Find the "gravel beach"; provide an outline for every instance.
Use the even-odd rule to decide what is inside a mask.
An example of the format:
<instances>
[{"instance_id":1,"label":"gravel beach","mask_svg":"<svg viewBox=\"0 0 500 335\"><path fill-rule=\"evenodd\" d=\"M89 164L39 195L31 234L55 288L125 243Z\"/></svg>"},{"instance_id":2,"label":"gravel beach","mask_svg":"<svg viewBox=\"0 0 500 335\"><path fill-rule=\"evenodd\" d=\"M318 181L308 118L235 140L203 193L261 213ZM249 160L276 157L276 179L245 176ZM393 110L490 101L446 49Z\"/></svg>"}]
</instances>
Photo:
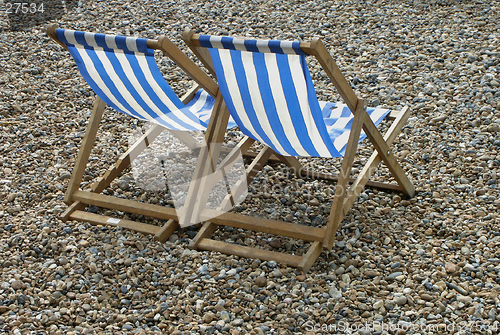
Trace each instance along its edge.
<instances>
[{"instance_id":1,"label":"gravel beach","mask_svg":"<svg viewBox=\"0 0 500 335\"><path fill-rule=\"evenodd\" d=\"M500 318L500 152L500 1L407 0L385 1L96 1L68 2L68 13L21 29L12 29L3 10L0 16L0 334L310 334L321 333L398 334L498 333ZM344 220L332 251L323 253L306 275L280 264L188 249L197 228L180 229L163 245L151 237L112 227L97 227L74 221L62 222L58 216L66 208L63 198L94 99L69 54L45 35L44 28L52 22L69 29L152 38L166 35L193 58L181 38L187 26L206 33L304 41L320 36L357 93L372 104L398 109L406 105L414 112L394 145L403 167L415 185L418 195L406 200L401 194L365 189ZM295 178L285 166L270 163L252 183L246 200L234 210L251 215L322 227L328 218L335 185L324 181ZM82 188L88 187L128 146L128 138L144 125L108 108L102 121L95 150L91 155ZM302 255L308 245L300 241L226 228L215 233L217 239ZM160 191L144 191L135 182L130 168L104 192L171 207L172 201ZM180 96L192 83L161 54L156 55L159 66ZM337 101L338 97L324 73L313 62L312 73L320 100ZM324 172L337 172L340 160L304 159L306 167ZM355 162L358 171L373 148L366 144ZM373 180L392 181L384 167ZM240 135L232 131L226 140L234 143ZM156 222L131 214L128 218Z\"/></svg>"}]
</instances>

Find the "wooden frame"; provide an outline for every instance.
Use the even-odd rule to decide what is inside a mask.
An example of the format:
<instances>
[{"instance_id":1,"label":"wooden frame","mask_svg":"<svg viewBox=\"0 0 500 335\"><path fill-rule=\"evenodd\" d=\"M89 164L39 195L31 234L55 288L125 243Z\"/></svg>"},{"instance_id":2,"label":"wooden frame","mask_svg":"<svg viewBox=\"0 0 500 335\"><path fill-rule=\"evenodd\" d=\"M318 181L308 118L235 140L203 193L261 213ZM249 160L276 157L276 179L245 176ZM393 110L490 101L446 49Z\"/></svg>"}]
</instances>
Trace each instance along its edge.
<instances>
[{"instance_id":1,"label":"wooden frame","mask_svg":"<svg viewBox=\"0 0 500 335\"><path fill-rule=\"evenodd\" d=\"M390 146L402 129L410 114L410 110L406 107L399 112L393 112L390 116L393 122L386 134L382 136L366 112L366 101L358 98L320 39L316 38L309 42L301 42L300 47L305 53L316 58L347 105L354 114L354 118L339 176L320 174L305 170L295 157L283 157L267 149L260 152L247 170L247 181L251 181L266 162L272 155L294 169L298 175L319 177L338 181L327 225L323 228L307 227L275 220L256 219L246 215L226 213L205 223L191 243L192 248L215 251L246 257L273 260L297 267L305 272L309 270L323 249L331 250L334 243L336 232L346 214L366 185L400 191L411 198L415 193L414 187L404 172L391 150ZM229 226L312 241L310 248L303 257L217 241L209 238L220 225ZM363 129L376 149L355 180L349 178L357 149L359 136ZM201 47L198 34L191 30L185 30L184 39L193 52L215 77L210 55L207 49ZM370 182L369 179L381 161L385 163L396 180L398 185L384 183ZM214 121L207 131L214 138L222 136L229 117L224 116ZM202 217L205 210L196 209L196 205L190 204L192 209ZM223 201L223 210L230 200L228 195ZM240 146L233 150L241 150ZM223 113L228 113L226 108ZM260 225L257 221L263 221Z\"/></svg>"}]
</instances>

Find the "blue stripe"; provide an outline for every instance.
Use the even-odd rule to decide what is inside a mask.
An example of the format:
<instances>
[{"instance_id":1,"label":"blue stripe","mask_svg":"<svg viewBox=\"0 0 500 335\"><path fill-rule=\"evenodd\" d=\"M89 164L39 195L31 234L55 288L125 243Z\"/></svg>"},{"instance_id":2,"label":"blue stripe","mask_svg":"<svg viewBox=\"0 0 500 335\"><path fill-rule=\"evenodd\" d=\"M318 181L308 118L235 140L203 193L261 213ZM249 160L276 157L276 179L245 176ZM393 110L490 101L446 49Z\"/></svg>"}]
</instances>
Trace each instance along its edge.
<instances>
[{"instance_id":1,"label":"blue stripe","mask_svg":"<svg viewBox=\"0 0 500 335\"><path fill-rule=\"evenodd\" d=\"M344 108L342 110L340 118L341 117L348 117L352 115L353 115L348 106L344 106Z\"/></svg>"},{"instance_id":2,"label":"blue stripe","mask_svg":"<svg viewBox=\"0 0 500 335\"><path fill-rule=\"evenodd\" d=\"M212 60L213 65L217 75L219 82L219 88L224 97L224 101L229 111L233 111L232 116L235 120L243 134L252 138L258 141L252 133L248 129L243 126L243 123L239 116L235 111L235 107L228 90L227 82L225 79L224 69L223 69L219 54L219 50L211 48L209 50Z\"/></svg>"},{"instance_id":3,"label":"blue stripe","mask_svg":"<svg viewBox=\"0 0 500 335\"><path fill-rule=\"evenodd\" d=\"M235 50L235 47L233 41L233 39L234 38L225 36L221 38L221 43L225 49L228 49Z\"/></svg>"},{"instance_id":4,"label":"blue stripe","mask_svg":"<svg viewBox=\"0 0 500 335\"><path fill-rule=\"evenodd\" d=\"M167 82L166 82L158 68L154 58L148 56L146 59L152 75L154 79L160 87L166 94L178 109L190 119L195 122L203 124L197 117L190 112L185 109L185 105L183 104ZM173 119L177 119L177 117L170 114L171 112L169 110L169 114L165 114L169 117ZM194 130L192 126L189 126L188 129L192 129ZM185 123L179 121L181 124ZM155 69L155 71L152 70Z\"/></svg>"},{"instance_id":5,"label":"blue stripe","mask_svg":"<svg viewBox=\"0 0 500 335\"><path fill-rule=\"evenodd\" d=\"M125 51L126 52L133 52L127 48L126 39L126 37L122 36L115 36L114 39L115 39L115 43L117 47L118 48Z\"/></svg>"},{"instance_id":6,"label":"blue stripe","mask_svg":"<svg viewBox=\"0 0 500 335\"><path fill-rule=\"evenodd\" d=\"M253 53L253 61L258 80L259 89L264 108L274 133L283 149L292 156L298 155L297 153L290 143L286 135L282 124L278 116L275 101L272 92L267 67L265 61L265 54L261 53Z\"/></svg>"},{"instance_id":7,"label":"blue stripe","mask_svg":"<svg viewBox=\"0 0 500 335\"><path fill-rule=\"evenodd\" d=\"M85 38L85 33L80 31L75 31L74 36L76 41L80 44L85 46L88 45L87 42Z\"/></svg>"},{"instance_id":8,"label":"blue stripe","mask_svg":"<svg viewBox=\"0 0 500 335\"><path fill-rule=\"evenodd\" d=\"M271 52L273 53L280 54L284 54L283 50L282 50L280 41L270 40L268 42L268 46Z\"/></svg>"},{"instance_id":9,"label":"blue stripe","mask_svg":"<svg viewBox=\"0 0 500 335\"><path fill-rule=\"evenodd\" d=\"M147 43L147 39L141 38L135 38L136 44L138 51L144 53L148 54L148 52L153 52L154 54L154 50L148 48Z\"/></svg>"},{"instance_id":10,"label":"blue stripe","mask_svg":"<svg viewBox=\"0 0 500 335\"><path fill-rule=\"evenodd\" d=\"M262 139L266 143L272 147L272 143L265 131L263 129L260 123L253 105L249 90L246 76L241 57L241 51L231 50L230 52L233 65L234 72L238 74L237 78L237 82L241 97L245 107L245 111L255 131ZM236 113L236 110L233 111Z\"/></svg>"},{"instance_id":11,"label":"blue stripe","mask_svg":"<svg viewBox=\"0 0 500 335\"><path fill-rule=\"evenodd\" d=\"M306 63L305 56L301 56L301 64L305 79L307 88L309 104L313 119L320 135L322 141L325 145L330 153L332 157L339 157L339 153L330 139L321 111L312 79Z\"/></svg>"},{"instance_id":12,"label":"blue stripe","mask_svg":"<svg viewBox=\"0 0 500 335\"><path fill-rule=\"evenodd\" d=\"M254 52L259 52L259 50L257 46L256 47L257 41L258 40L244 40L244 44L247 51Z\"/></svg>"},{"instance_id":13,"label":"blue stripe","mask_svg":"<svg viewBox=\"0 0 500 335\"><path fill-rule=\"evenodd\" d=\"M302 146L310 156L319 156L319 154L315 148L307 131L307 128L305 124L303 112L300 108L300 106L296 91L297 89L294 84L290 70L290 66L287 55L281 55L277 54L276 56L278 68L280 75L283 91L290 114L294 130Z\"/></svg>"},{"instance_id":14,"label":"blue stripe","mask_svg":"<svg viewBox=\"0 0 500 335\"><path fill-rule=\"evenodd\" d=\"M302 49L300 47L300 42L296 41L295 41L293 42L292 43L292 49L299 55L306 55L306 53L302 51Z\"/></svg>"},{"instance_id":15,"label":"blue stripe","mask_svg":"<svg viewBox=\"0 0 500 335\"><path fill-rule=\"evenodd\" d=\"M210 114L214 104L215 100L212 96L209 95L208 94L204 105L193 113L198 116L202 116L205 115ZM201 96L201 95L204 91L203 89L199 89L196 93L192 100L187 103L185 107L188 109L197 103ZM208 123L204 122L201 119L197 121L205 127L208 127Z\"/></svg>"},{"instance_id":16,"label":"blue stripe","mask_svg":"<svg viewBox=\"0 0 500 335\"><path fill-rule=\"evenodd\" d=\"M66 45L70 45L70 44L67 40L64 33L65 30L63 29L56 29L56 34L59 40L60 41Z\"/></svg>"},{"instance_id":17,"label":"blue stripe","mask_svg":"<svg viewBox=\"0 0 500 335\"><path fill-rule=\"evenodd\" d=\"M210 41L210 36L206 35L200 35L199 40L201 46L204 47L208 48L212 48L212 45Z\"/></svg>"},{"instance_id":18,"label":"blue stripe","mask_svg":"<svg viewBox=\"0 0 500 335\"><path fill-rule=\"evenodd\" d=\"M324 119L330 117L333 109L336 107L336 103L327 102L324 106L322 110L322 115Z\"/></svg>"}]
</instances>

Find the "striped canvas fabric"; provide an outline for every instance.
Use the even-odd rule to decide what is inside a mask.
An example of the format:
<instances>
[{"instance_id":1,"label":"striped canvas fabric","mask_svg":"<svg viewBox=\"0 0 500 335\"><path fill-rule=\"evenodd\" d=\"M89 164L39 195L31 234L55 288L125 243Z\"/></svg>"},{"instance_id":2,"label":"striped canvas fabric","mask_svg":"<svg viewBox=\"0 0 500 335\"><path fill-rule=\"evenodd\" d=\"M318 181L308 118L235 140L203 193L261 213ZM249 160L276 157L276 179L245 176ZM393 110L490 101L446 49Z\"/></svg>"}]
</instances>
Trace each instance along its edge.
<instances>
[{"instance_id":1,"label":"striped canvas fabric","mask_svg":"<svg viewBox=\"0 0 500 335\"><path fill-rule=\"evenodd\" d=\"M320 101L319 103L322 111L322 115L330 138L341 155L344 156L347 143L350 132L350 128L354 117L349 108L346 104ZM377 125L387 116L390 111L391 110L378 107L368 107L367 112L374 123ZM361 141L367 137L363 130L360 135L359 141Z\"/></svg>"},{"instance_id":2,"label":"striped canvas fabric","mask_svg":"<svg viewBox=\"0 0 500 335\"><path fill-rule=\"evenodd\" d=\"M206 130L214 103L214 99L204 90L199 90L194 97L188 104L184 105L165 80L158 68L154 58L154 50L147 48L147 39L91 33L62 29L56 29L57 36L60 41L66 44L83 77L100 98L106 103L118 111L139 119L154 122L168 129L185 131L194 130ZM230 122L229 127L235 126L234 122Z\"/></svg>"},{"instance_id":3,"label":"striped canvas fabric","mask_svg":"<svg viewBox=\"0 0 500 335\"><path fill-rule=\"evenodd\" d=\"M344 155L352 123L353 116L347 106L318 101L305 58L305 53L301 51L299 42L291 42L237 39L230 37L219 37L203 35L199 39L201 46L209 49L221 92L232 116L244 134L266 144L280 154L290 156L339 157ZM391 110L371 107L367 112L377 126ZM364 133L360 136L360 141L366 137Z\"/></svg>"}]
</instances>

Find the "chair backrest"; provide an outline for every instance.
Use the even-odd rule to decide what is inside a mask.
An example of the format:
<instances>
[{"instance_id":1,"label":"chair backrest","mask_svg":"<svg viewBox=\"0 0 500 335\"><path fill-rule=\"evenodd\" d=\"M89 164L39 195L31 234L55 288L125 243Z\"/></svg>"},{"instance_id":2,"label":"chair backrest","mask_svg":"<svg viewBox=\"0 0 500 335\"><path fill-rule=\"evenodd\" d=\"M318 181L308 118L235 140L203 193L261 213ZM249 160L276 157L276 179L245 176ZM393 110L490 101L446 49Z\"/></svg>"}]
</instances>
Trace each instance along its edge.
<instances>
[{"instance_id":1,"label":"chair backrest","mask_svg":"<svg viewBox=\"0 0 500 335\"><path fill-rule=\"evenodd\" d=\"M264 143L282 155L300 156L339 157L341 155L329 136L305 59L306 53L301 50L299 42L264 40L251 40L226 37L199 35L199 45L209 49L213 67L217 76L219 87L230 112L244 134Z\"/></svg>"},{"instance_id":2,"label":"chair backrest","mask_svg":"<svg viewBox=\"0 0 500 335\"><path fill-rule=\"evenodd\" d=\"M197 101L186 107L165 80L159 70L154 58L154 50L148 46L149 39L91 33L57 28L55 32L58 40L66 46L75 60L83 77L99 97L106 103L121 112L142 120L152 121L172 130L206 130L208 123L200 119L193 111L194 104L201 111L205 105L209 110L215 101L209 94L197 94Z\"/></svg>"}]
</instances>

